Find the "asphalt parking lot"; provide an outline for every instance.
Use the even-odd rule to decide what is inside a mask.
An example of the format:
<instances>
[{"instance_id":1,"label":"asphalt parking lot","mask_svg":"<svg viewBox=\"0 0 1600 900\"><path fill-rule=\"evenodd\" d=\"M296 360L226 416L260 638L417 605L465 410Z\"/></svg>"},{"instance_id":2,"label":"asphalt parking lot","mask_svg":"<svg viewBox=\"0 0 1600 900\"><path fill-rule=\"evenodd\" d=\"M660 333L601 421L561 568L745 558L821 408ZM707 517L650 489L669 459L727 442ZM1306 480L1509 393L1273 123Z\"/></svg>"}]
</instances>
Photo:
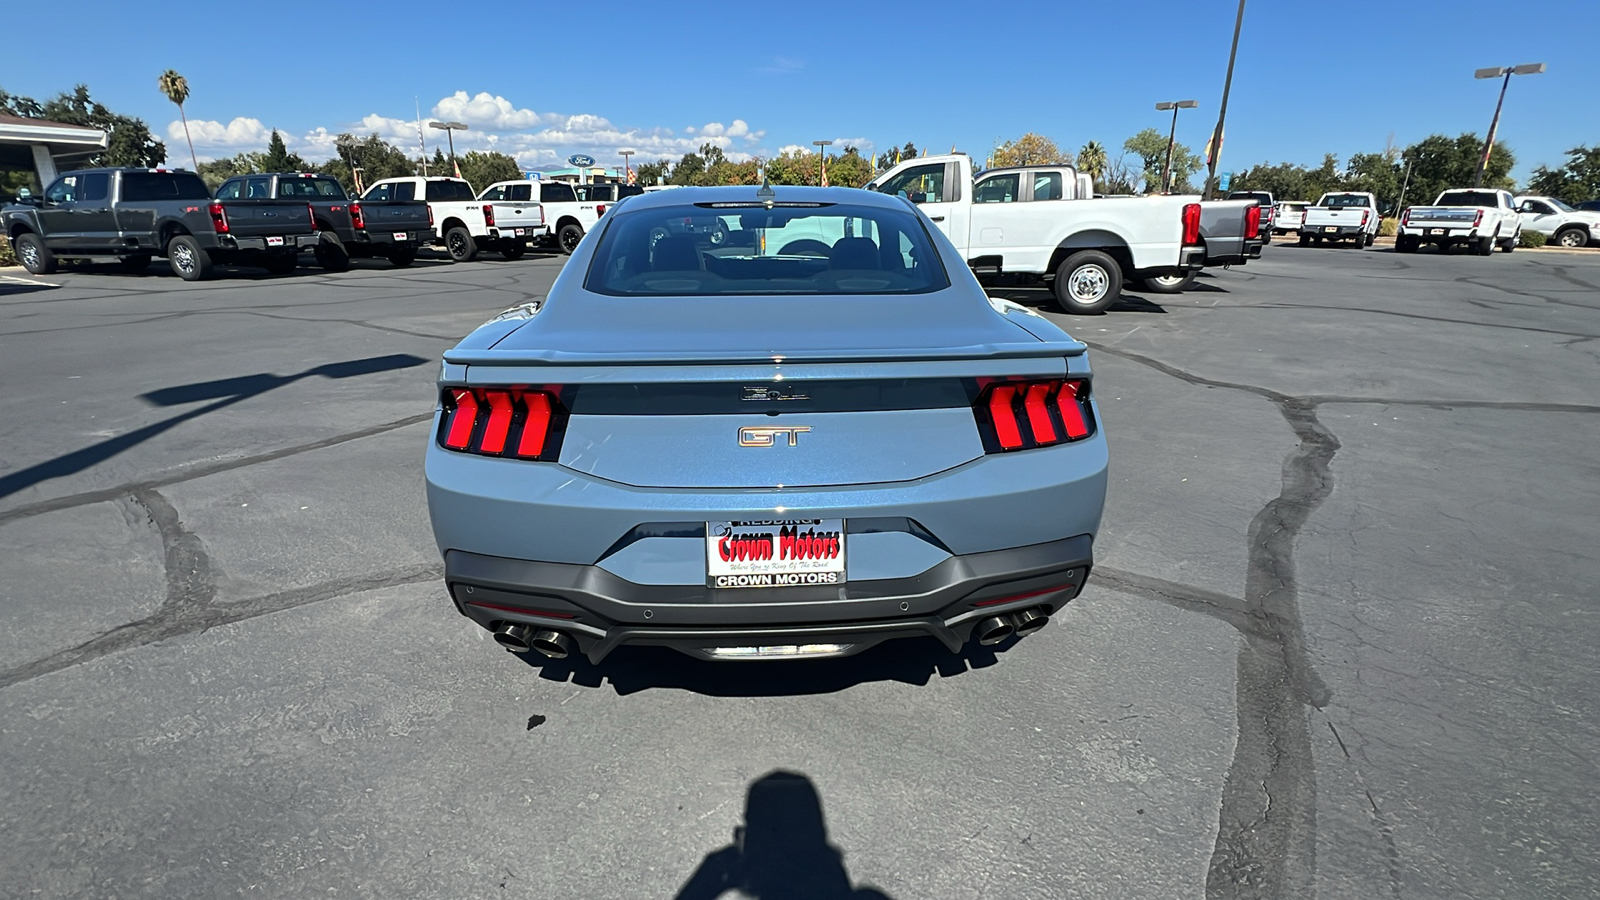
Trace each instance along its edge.
<instances>
[{"instance_id":1,"label":"asphalt parking lot","mask_svg":"<svg viewBox=\"0 0 1600 900\"><path fill-rule=\"evenodd\" d=\"M733 871L775 896L799 883L833 899L846 881L893 898L1597 897L1600 885L1591 843L1598 832L1600 500L1600 255L1521 252L1490 257L1274 245L1246 268L1210 272L1184 296L1132 295L1104 316L1059 321L1090 345L1112 456L1111 492L1090 586L1038 636L953 657L934 641L890 643L853 660L713 665L665 651L621 650L599 667L508 655L449 606L425 513L421 468L438 354L496 311L544 295L562 258L318 271L187 284L164 272L0 276L0 771L0 895L55 897L389 896L710 897ZM1002 291L1023 302L1044 303L1042 291Z\"/></svg>"}]
</instances>

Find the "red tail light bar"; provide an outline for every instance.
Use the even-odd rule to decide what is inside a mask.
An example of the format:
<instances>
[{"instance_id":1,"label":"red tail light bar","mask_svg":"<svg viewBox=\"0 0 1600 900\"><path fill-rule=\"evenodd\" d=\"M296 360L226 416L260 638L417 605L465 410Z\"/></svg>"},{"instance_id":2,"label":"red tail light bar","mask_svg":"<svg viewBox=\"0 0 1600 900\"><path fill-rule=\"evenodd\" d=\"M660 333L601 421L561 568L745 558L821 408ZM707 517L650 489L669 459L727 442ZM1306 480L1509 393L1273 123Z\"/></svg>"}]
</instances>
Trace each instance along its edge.
<instances>
[{"instance_id":1,"label":"red tail light bar","mask_svg":"<svg viewBox=\"0 0 1600 900\"><path fill-rule=\"evenodd\" d=\"M1191 245L1200 243L1200 229L1201 207L1196 203L1185 204L1182 210L1182 244Z\"/></svg>"},{"instance_id":2,"label":"red tail light bar","mask_svg":"<svg viewBox=\"0 0 1600 900\"><path fill-rule=\"evenodd\" d=\"M1246 225L1245 239L1254 239L1259 236L1262 217L1262 208L1258 205L1254 205L1247 208L1245 225Z\"/></svg>"},{"instance_id":3,"label":"red tail light bar","mask_svg":"<svg viewBox=\"0 0 1600 900\"><path fill-rule=\"evenodd\" d=\"M1364 227L1366 226L1369 220L1370 216L1370 210L1363 210L1363 213L1361 222L1361 226Z\"/></svg>"},{"instance_id":4,"label":"red tail light bar","mask_svg":"<svg viewBox=\"0 0 1600 900\"><path fill-rule=\"evenodd\" d=\"M309 201L307 205L308 213L308 220L312 233L317 233L319 229L317 227L315 210L313 205Z\"/></svg>"},{"instance_id":5,"label":"red tail light bar","mask_svg":"<svg viewBox=\"0 0 1600 900\"><path fill-rule=\"evenodd\" d=\"M367 227L364 221L364 213L358 201L350 203L350 214L352 227L357 230L363 230Z\"/></svg>"},{"instance_id":6,"label":"red tail light bar","mask_svg":"<svg viewBox=\"0 0 1600 900\"><path fill-rule=\"evenodd\" d=\"M486 226L495 226L495 218L492 204L484 204L482 208Z\"/></svg>"},{"instance_id":7,"label":"red tail light bar","mask_svg":"<svg viewBox=\"0 0 1600 900\"><path fill-rule=\"evenodd\" d=\"M604 204L597 204L597 216L603 216L606 210L607 206Z\"/></svg>"},{"instance_id":8,"label":"red tail light bar","mask_svg":"<svg viewBox=\"0 0 1600 900\"><path fill-rule=\"evenodd\" d=\"M1403 213L1401 219L1401 224L1409 226L1410 209L1408 207Z\"/></svg>"},{"instance_id":9,"label":"red tail light bar","mask_svg":"<svg viewBox=\"0 0 1600 900\"><path fill-rule=\"evenodd\" d=\"M215 232L219 234L229 234L230 228L225 208L219 203L211 203L208 208L209 214L212 220Z\"/></svg>"},{"instance_id":10,"label":"red tail light bar","mask_svg":"<svg viewBox=\"0 0 1600 900\"><path fill-rule=\"evenodd\" d=\"M426 206L428 214L428 220L430 228L434 226L435 222L431 203Z\"/></svg>"},{"instance_id":11,"label":"red tail light bar","mask_svg":"<svg viewBox=\"0 0 1600 900\"><path fill-rule=\"evenodd\" d=\"M1054 379L1050 380L993 382L984 387L974 407L974 412L987 453L1006 452L1047 446L1084 439L1093 433L1093 421L1089 401L1089 382Z\"/></svg>"},{"instance_id":12,"label":"red tail light bar","mask_svg":"<svg viewBox=\"0 0 1600 900\"><path fill-rule=\"evenodd\" d=\"M1479 227L1482 223L1484 212L1481 208L1476 213L1473 226L1475 228Z\"/></svg>"},{"instance_id":13,"label":"red tail light bar","mask_svg":"<svg viewBox=\"0 0 1600 900\"><path fill-rule=\"evenodd\" d=\"M560 439L565 430L566 411L555 392L543 389L454 387L444 389L442 397L443 414L438 437L439 444L448 449L482 455L535 460L553 460L559 455Z\"/></svg>"}]
</instances>

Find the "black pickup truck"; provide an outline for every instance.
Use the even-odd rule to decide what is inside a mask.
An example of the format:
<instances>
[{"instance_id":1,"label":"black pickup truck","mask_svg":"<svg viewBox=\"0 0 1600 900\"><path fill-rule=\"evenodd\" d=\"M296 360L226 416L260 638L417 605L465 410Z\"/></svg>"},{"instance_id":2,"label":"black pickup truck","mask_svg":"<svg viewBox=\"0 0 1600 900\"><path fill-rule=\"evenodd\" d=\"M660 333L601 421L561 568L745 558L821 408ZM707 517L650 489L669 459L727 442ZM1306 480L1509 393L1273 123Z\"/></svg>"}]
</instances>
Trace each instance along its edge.
<instances>
[{"instance_id":1,"label":"black pickup truck","mask_svg":"<svg viewBox=\"0 0 1600 900\"><path fill-rule=\"evenodd\" d=\"M424 200L350 199L335 177L311 173L267 173L235 177L222 183L216 197L223 201L257 198L306 202L311 204L320 238L313 248L318 265L329 271L346 271L352 257L385 257L396 267L407 267L415 260L419 246L433 238L432 208Z\"/></svg>"},{"instance_id":2,"label":"black pickup truck","mask_svg":"<svg viewBox=\"0 0 1600 900\"><path fill-rule=\"evenodd\" d=\"M300 246L313 247L318 240L308 202L259 200L226 202L214 200L200 176L183 170L120 168L102 168L71 171L50 183L41 196L0 209L0 223L24 267L34 275L54 272L59 258L117 259L126 272L143 271L154 256L165 256L174 272L190 282L209 277L214 263L263 267L277 275L294 270Z\"/></svg>"}]
</instances>

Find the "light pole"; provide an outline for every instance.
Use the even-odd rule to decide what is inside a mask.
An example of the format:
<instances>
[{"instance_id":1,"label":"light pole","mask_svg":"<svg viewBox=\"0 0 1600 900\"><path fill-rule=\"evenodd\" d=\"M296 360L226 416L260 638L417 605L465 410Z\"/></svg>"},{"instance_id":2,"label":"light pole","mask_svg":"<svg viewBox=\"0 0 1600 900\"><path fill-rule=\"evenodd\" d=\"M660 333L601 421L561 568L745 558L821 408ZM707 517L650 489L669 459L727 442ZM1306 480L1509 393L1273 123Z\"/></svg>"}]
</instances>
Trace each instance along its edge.
<instances>
[{"instance_id":1,"label":"light pole","mask_svg":"<svg viewBox=\"0 0 1600 900\"><path fill-rule=\"evenodd\" d=\"M1229 60L1219 112L1219 117L1212 137L1208 162L1208 174L1204 190L1203 199L1211 199L1216 170L1220 157L1227 106L1246 0L1239 1Z\"/></svg>"},{"instance_id":2,"label":"light pole","mask_svg":"<svg viewBox=\"0 0 1600 900\"><path fill-rule=\"evenodd\" d=\"M1511 75L1541 74L1547 69L1544 63L1518 65L1510 67L1495 67L1479 69L1474 72L1475 79L1489 79L1504 76L1502 87L1485 144L1484 153L1475 178L1474 187L1481 187L1497 132L1497 128L1506 91Z\"/></svg>"},{"instance_id":3,"label":"light pole","mask_svg":"<svg viewBox=\"0 0 1600 900\"><path fill-rule=\"evenodd\" d=\"M451 163L457 177L460 177L459 166L454 155L453 144L453 130L468 130L468 125L458 122L446 122L432 121L428 125L433 128L447 131L447 139L449 146Z\"/></svg>"},{"instance_id":4,"label":"light pole","mask_svg":"<svg viewBox=\"0 0 1600 900\"><path fill-rule=\"evenodd\" d=\"M821 168L820 175L820 186L827 187L826 172L826 168L825 147L832 144L833 140L816 140L811 143L819 147L819 159Z\"/></svg>"},{"instance_id":5,"label":"light pole","mask_svg":"<svg viewBox=\"0 0 1600 900\"><path fill-rule=\"evenodd\" d=\"M630 157L635 154L636 151L632 149L622 149L618 151L620 156L624 159L624 170L623 183L632 183L631 172L629 161Z\"/></svg>"},{"instance_id":6,"label":"light pole","mask_svg":"<svg viewBox=\"0 0 1600 900\"><path fill-rule=\"evenodd\" d=\"M1157 103L1155 107L1158 111L1172 110L1172 121L1164 169L1163 194L1171 190L1171 184L1172 159L1174 150L1176 121L1179 109L1188 108L1197 108L1197 101L1191 99L1178 101Z\"/></svg>"}]
</instances>

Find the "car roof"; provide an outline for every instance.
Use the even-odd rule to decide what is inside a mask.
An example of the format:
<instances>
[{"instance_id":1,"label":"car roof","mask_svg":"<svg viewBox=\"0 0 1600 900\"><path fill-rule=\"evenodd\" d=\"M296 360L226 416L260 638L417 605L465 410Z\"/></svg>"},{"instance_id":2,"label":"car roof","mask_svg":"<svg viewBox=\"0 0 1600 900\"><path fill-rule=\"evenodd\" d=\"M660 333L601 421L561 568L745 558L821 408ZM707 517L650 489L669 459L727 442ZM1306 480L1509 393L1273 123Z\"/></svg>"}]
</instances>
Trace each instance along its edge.
<instances>
[{"instance_id":1,"label":"car roof","mask_svg":"<svg viewBox=\"0 0 1600 900\"><path fill-rule=\"evenodd\" d=\"M757 195L761 186L753 185L714 187L685 187L677 190L645 192L630 196L628 210L634 212L645 209L673 207L699 203L754 203L765 199ZM905 209L905 202L896 197L856 188L772 185L773 199L776 203L831 203L850 204L888 209Z\"/></svg>"}]
</instances>

